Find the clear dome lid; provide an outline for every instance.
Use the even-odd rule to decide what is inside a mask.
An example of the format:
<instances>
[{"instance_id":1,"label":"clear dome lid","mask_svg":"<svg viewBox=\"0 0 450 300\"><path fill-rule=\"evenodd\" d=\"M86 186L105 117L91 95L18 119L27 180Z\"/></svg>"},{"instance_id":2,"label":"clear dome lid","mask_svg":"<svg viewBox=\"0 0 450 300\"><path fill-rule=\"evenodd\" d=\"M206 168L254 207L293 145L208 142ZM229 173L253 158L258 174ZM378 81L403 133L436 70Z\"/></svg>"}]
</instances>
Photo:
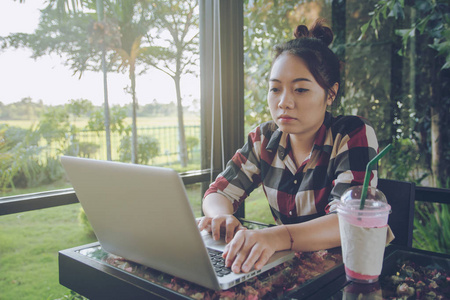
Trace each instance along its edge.
<instances>
[{"instance_id":1,"label":"clear dome lid","mask_svg":"<svg viewBox=\"0 0 450 300\"><path fill-rule=\"evenodd\" d=\"M371 211L390 210L390 206L387 201L386 196L379 190L374 187L368 187L367 194L363 209L368 213ZM344 208L352 210L358 210L360 209L362 190L363 186L353 186L346 190L341 196L341 200L338 206L341 208Z\"/></svg>"}]
</instances>

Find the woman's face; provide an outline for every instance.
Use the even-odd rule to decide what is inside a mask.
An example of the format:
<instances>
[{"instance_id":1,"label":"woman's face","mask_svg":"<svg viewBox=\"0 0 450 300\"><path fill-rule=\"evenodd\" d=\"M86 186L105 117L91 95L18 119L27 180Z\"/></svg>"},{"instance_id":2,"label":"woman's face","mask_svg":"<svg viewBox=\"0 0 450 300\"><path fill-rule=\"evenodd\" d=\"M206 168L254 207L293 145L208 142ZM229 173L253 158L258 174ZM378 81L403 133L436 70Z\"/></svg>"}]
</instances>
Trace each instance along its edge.
<instances>
[{"instance_id":1,"label":"woman's face","mask_svg":"<svg viewBox=\"0 0 450 300\"><path fill-rule=\"evenodd\" d=\"M322 124L327 106L332 104L333 98L326 95L325 90L318 84L302 59L291 54L283 53L277 58L272 67L269 80L268 103L272 117L282 132L295 135L308 137L316 133Z\"/></svg>"}]
</instances>

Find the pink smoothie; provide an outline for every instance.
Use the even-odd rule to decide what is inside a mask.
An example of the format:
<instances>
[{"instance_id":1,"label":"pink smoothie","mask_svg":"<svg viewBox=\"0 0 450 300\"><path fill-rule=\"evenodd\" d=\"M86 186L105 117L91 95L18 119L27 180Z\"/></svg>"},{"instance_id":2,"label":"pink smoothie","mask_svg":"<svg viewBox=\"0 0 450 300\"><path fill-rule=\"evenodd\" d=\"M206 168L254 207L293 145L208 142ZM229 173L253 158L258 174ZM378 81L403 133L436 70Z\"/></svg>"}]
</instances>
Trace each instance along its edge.
<instances>
[{"instance_id":1,"label":"pink smoothie","mask_svg":"<svg viewBox=\"0 0 450 300\"><path fill-rule=\"evenodd\" d=\"M339 223L341 235L341 241L346 274L351 280L368 283L377 281L381 271L386 239L388 214L389 216L390 206L386 203L376 201L368 200L364 209L360 210L360 199L353 199L346 201L345 205L339 205L338 209Z\"/></svg>"},{"instance_id":2,"label":"pink smoothie","mask_svg":"<svg viewBox=\"0 0 450 300\"><path fill-rule=\"evenodd\" d=\"M351 270L347 267L345 265L345 270L346 274L352 278L359 280L370 282L373 282L378 280L379 275L365 275Z\"/></svg>"}]
</instances>

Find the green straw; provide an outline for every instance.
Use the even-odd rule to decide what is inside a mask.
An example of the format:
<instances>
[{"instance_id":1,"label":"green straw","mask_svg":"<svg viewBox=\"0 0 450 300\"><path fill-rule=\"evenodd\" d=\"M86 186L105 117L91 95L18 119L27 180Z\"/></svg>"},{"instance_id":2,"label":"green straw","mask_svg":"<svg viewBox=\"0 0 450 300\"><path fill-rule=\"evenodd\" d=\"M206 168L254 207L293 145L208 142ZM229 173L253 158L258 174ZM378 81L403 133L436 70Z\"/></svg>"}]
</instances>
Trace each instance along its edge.
<instances>
[{"instance_id":1,"label":"green straw","mask_svg":"<svg viewBox=\"0 0 450 300\"><path fill-rule=\"evenodd\" d=\"M364 209L365 202L367 194L369 181L370 179L370 175L373 165L374 165L389 151L392 146L391 144L388 144L385 148L368 163L366 168L366 172L363 184L360 206L360 210Z\"/></svg>"}]
</instances>

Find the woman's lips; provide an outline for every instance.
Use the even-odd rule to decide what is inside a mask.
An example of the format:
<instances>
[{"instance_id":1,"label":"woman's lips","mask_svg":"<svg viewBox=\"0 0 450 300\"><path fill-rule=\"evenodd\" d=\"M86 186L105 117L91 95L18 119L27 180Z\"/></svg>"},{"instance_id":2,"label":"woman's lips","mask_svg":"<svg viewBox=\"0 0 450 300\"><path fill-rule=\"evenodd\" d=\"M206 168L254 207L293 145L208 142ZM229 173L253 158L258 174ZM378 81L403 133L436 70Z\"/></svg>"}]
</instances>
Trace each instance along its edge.
<instances>
[{"instance_id":1,"label":"woman's lips","mask_svg":"<svg viewBox=\"0 0 450 300\"><path fill-rule=\"evenodd\" d=\"M295 118L287 115L282 115L277 118L282 122L289 122L295 120Z\"/></svg>"}]
</instances>

